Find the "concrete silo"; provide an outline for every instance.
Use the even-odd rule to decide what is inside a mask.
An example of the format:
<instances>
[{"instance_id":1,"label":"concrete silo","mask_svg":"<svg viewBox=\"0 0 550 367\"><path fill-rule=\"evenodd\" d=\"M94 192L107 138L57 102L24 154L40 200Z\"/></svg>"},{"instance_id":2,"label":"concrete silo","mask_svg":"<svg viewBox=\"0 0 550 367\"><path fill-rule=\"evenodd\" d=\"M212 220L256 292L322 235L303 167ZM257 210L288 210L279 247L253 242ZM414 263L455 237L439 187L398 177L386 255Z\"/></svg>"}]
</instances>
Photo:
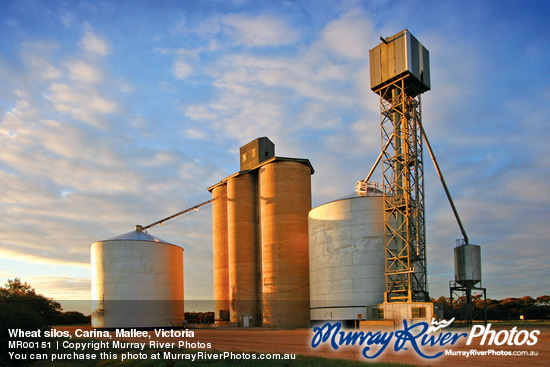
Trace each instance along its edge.
<instances>
[{"instance_id":1,"label":"concrete silo","mask_svg":"<svg viewBox=\"0 0 550 367\"><path fill-rule=\"evenodd\" d=\"M311 168L299 162L289 161L282 161L267 164L261 167L259 173L259 189L260 203L262 267L263 324L267 326L290 327L309 327L309 278L308 255L308 230L307 215L311 207Z\"/></svg>"},{"instance_id":2,"label":"concrete silo","mask_svg":"<svg viewBox=\"0 0 550 367\"><path fill-rule=\"evenodd\" d=\"M230 318L231 323L238 323L247 317L250 325L258 325L259 311L258 277L257 220L257 201L256 194L257 178L251 173L230 178L227 182L227 204L228 242L229 274Z\"/></svg>"},{"instance_id":3,"label":"concrete silo","mask_svg":"<svg viewBox=\"0 0 550 367\"><path fill-rule=\"evenodd\" d=\"M102 328L132 328L163 327L183 325L184 317L183 251L181 247L169 243L136 229L137 230L107 240L91 243L91 247L92 326Z\"/></svg>"},{"instance_id":4,"label":"concrete silo","mask_svg":"<svg viewBox=\"0 0 550 367\"><path fill-rule=\"evenodd\" d=\"M367 319L367 307L375 306L383 302L385 287L385 273L383 198L381 193L369 191L367 196L353 195L321 205L311 210L309 214L309 246L311 321L332 320L351 321Z\"/></svg>"},{"instance_id":5,"label":"concrete silo","mask_svg":"<svg viewBox=\"0 0 550 367\"><path fill-rule=\"evenodd\" d=\"M214 275L214 285L216 301L216 317L219 322L229 322L243 326L300 327L309 326L309 289L307 215L311 207L311 176L313 169L309 161L304 159L275 157L273 142L266 138L259 138L240 148L240 171L224 179L208 189L214 199L226 192L226 212L220 202L213 209ZM227 273L223 272L225 257L227 252ZM217 297L229 296L229 302L225 303ZM227 245L222 239L227 237Z\"/></svg>"},{"instance_id":6,"label":"concrete silo","mask_svg":"<svg viewBox=\"0 0 550 367\"><path fill-rule=\"evenodd\" d=\"M229 320L229 265L227 219L227 185L220 185L212 190L212 196L217 199L212 202L213 224L213 265L214 287L215 309L215 318L219 320Z\"/></svg>"}]
</instances>

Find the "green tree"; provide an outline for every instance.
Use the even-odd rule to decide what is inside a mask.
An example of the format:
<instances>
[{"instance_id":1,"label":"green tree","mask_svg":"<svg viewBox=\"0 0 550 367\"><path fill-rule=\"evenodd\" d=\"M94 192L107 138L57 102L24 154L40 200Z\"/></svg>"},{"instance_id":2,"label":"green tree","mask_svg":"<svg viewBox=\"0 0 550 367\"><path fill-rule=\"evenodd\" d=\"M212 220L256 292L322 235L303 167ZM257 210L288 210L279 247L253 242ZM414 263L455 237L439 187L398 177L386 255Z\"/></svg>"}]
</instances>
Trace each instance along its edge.
<instances>
[{"instance_id":1,"label":"green tree","mask_svg":"<svg viewBox=\"0 0 550 367\"><path fill-rule=\"evenodd\" d=\"M0 303L6 305L12 305L24 308L35 313L42 318L43 318L47 325L51 326L53 322L59 314L62 309L61 305L52 299L36 293L35 289L29 284L20 280L20 278L15 278L14 280L8 279L8 280L4 287L0 288Z\"/></svg>"},{"instance_id":2,"label":"green tree","mask_svg":"<svg viewBox=\"0 0 550 367\"><path fill-rule=\"evenodd\" d=\"M11 360L7 357L9 349L8 340L16 341L19 340L26 342L33 341L40 341L42 337L33 338L9 337L8 330L12 329L26 331L40 331L40 335L52 325L54 319L60 312L61 308L60 304L51 299L39 294L27 283L23 283L18 277L13 280L8 280L4 287L0 288L0 366L15 365L23 365L30 362L30 359L18 361ZM22 354L29 354L37 351L32 349L27 349L24 351L18 351Z\"/></svg>"},{"instance_id":3,"label":"green tree","mask_svg":"<svg viewBox=\"0 0 550 367\"><path fill-rule=\"evenodd\" d=\"M54 323L56 325L70 325L85 324L89 325L91 322L91 317L76 311L70 311L68 312L62 312L55 318Z\"/></svg>"}]
</instances>

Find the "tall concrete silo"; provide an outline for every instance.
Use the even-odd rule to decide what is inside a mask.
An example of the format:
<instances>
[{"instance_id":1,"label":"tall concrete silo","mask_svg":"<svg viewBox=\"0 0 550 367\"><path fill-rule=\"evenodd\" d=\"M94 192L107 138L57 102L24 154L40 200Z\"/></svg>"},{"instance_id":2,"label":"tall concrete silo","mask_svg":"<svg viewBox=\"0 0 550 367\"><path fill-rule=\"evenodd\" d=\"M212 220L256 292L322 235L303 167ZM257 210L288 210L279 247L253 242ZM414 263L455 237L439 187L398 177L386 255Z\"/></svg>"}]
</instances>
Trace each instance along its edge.
<instances>
[{"instance_id":1,"label":"tall concrete silo","mask_svg":"<svg viewBox=\"0 0 550 367\"><path fill-rule=\"evenodd\" d=\"M227 204L228 240L229 272L230 318L231 323L238 323L244 318L248 318L249 324L257 325L260 310L258 304L259 296L258 291L257 226L257 201L256 194L257 178L251 174L234 176L227 181Z\"/></svg>"},{"instance_id":2,"label":"tall concrete silo","mask_svg":"<svg viewBox=\"0 0 550 367\"><path fill-rule=\"evenodd\" d=\"M139 328L175 326L182 325L184 318L183 248L167 242L136 229L137 230L106 240L90 244L91 254L92 325L101 328Z\"/></svg>"},{"instance_id":3,"label":"tall concrete silo","mask_svg":"<svg viewBox=\"0 0 550 367\"><path fill-rule=\"evenodd\" d=\"M351 321L367 319L367 307L375 306L383 302L385 289L385 273L383 198L381 193L369 191L367 196L353 195L321 205L311 210L309 214L309 255L311 308L310 313L312 321L331 320Z\"/></svg>"},{"instance_id":4,"label":"tall concrete silo","mask_svg":"<svg viewBox=\"0 0 550 367\"><path fill-rule=\"evenodd\" d=\"M213 265L214 287L215 309L215 319L229 321L229 266L227 218L227 185L219 185L212 190L212 197L218 198L212 202L213 224Z\"/></svg>"},{"instance_id":5,"label":"tall concrete silo","mask_svg":"<svg viewBox=\"0 0 550 367\"><path fill-rule=\"evenodd\" d=\"M309 307L307 214L311 207L311 175L314 170L307 159L275 157L274 144L266 138L259 138L240 148L240 171L222 180L208 189L214 198L220 198L213 211L214 283L216 302L215 314L218 321L224 321L243 326L297 327L309 326ZM224 192L227 205L223 208ZM221 300L227 295L229 303Z\"/></svg>"},{"instance_id":6,"label":"tall concrete silo","mask_svg":"<svg viewBox=\"0 0 550 367\"><path fill-rule=\"evenodd\" d=\"M309 278L308 255L308 230L307 215L311 207L311 168L302 163L291 161L272 162L261 167L259 173L259 185L261 232L262 272L262 292L263 298L262 302L263 324L267 326L288 327L309 327Z\"/></svg>"}]
</instances>

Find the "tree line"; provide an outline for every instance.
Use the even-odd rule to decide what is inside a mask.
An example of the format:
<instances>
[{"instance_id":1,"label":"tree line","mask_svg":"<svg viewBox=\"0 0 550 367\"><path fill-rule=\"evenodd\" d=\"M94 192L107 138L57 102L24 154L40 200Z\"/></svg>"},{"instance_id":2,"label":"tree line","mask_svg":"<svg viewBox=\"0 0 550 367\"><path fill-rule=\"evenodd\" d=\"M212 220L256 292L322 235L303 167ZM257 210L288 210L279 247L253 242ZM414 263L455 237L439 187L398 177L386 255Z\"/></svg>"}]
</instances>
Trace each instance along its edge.
<instances>
[{"instance_id":1,"label":"tree line","mask_svg":"<svg viewBox=\"0 0 550 367\"><path fill-rule=\"evenodd\" d=\"M23 282L17 277L13 280L8 280L4 287L0 287L0 365L4 366L11 365L25 365L24 361L18 361L7 359L9 348L8 339L14 341L19 340L25 342L41 340L45 330L47 330L53 325L82 324L90 324L90 317L75 311L67 312L63 312L60 304L52 299L36 293L35 289L30 284ZM25 331L31 331L35 332L40 329L40 337L33 338L33 337L28 338L16 337L8 338L8 329L19 329ZM31 353L35 351L35 348L26 349L24 353Z\"/></svg>"},{"instance_id":2,"label":"tree line","mask_svg":"<svg viewBox=\"0 0 550 367\"><path fill-rule=\"evenodd\" d=\"M29 284L20 280L18 277L13 280L8 280L4 287L0 287L0 323L3 327L9 324L17 326L20 322L24 324L33 324L34 330L44 327L54 325L86 324L90 324L90 316L86 316L79 312L74 311L64 312L60 304L51 298L36 293L35 289Z\"/></svg>"},{"instance_id":3,"label":"tree line","mask_svg":"<svg viewBox=\"0 0 550 367\"><path fill-rule=\"evenodd\" d=\"M517 298L507 298L500 300L487 299L486 306L488 320L502 321L511 320L520 320L520 315L525 320L537 320L550 319L550 295L546 295L535 298L528 296ZM432 302L443 304L444 308L444 318L449 319L459 314L466 306L466 297L461 297L453 300L452 308L455 312L451 314L451 305L450 298L442 296L437 299L432 299ZM484 308L482 294L472 295L472 307L474 314L481 315Z\"/></svg>"}]
</instances>

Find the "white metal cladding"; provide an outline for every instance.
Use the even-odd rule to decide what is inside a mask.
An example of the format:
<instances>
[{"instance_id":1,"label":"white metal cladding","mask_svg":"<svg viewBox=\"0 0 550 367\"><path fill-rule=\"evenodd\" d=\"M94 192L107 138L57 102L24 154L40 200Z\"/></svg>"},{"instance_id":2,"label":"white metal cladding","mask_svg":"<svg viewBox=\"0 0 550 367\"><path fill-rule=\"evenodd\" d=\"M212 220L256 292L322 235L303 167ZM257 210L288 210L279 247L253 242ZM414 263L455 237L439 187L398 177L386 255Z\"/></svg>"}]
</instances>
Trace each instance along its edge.
<instances>
[{"instance_id":1,"label":"white metal cladding","mask_svg":"<svg viewBox=\"0 0 550 367\"><path fill-rule=\"evenodd\" d=\"M129 236L124 235L108 240L96 242L91 245L92 327L112 328L123 327L161 327L182 325L184 318L184 309L183 248L164 242L149 235L136 233ZM154 240L134 239L126 238L150 238Z\"/></svg>"},{"instance_id":2,"label":"white metal cladding","mask_svg":"<svg viewBox=\"0 0 550 367\"><path fill-rule=\"evenodd\" d=\"M383 296L385 289L383 201L382 196L356 196L327 203L313 209L309 213L309 249L310 271L310 320L324 320L331 319L340 320L359 319L358 315L366 316L365 306L375 305L383 302Z\"/></svg>"}]
</instances>

